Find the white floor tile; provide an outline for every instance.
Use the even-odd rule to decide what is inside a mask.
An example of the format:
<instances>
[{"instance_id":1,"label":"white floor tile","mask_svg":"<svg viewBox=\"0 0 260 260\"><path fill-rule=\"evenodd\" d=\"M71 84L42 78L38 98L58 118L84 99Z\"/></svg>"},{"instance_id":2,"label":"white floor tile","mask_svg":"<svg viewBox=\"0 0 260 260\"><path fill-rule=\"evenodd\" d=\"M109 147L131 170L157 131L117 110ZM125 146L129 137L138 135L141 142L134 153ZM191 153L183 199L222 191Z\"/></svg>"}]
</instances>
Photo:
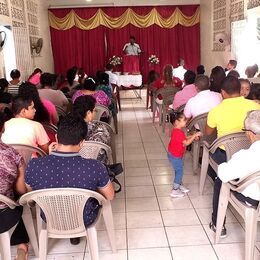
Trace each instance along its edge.
<instances>
[{"instance_id":1,"label":"white floor tile","mask_svg":"<svg viewBox=\"0 0 260 260\"><path fill-rule=\"evenodd\" d=\"M135 198L127 199L126 202L126 210L127 212L136 211L155 211L159 210L159 206L156 198L155 197L152 197L148 198Z\"/></svg>"},{"instance_id":2,"label":"white floor tile","mask_svg":"<svg viewBox=\"0 0 260 260\"><path fill-rule=\"evenodd\" d=\"M211 245L200 245L198 246L190 246L176 247L172 247L171 249L173 257L174 260L218 260L218 259Z\"/></svg>"},{"instance_id":3,"label":"white floor tile","mask_svg":"<svg viewBox=\"0 0 260 260\"><path fill-rule=\"evenodd\" d=\"M132 260L156 260L160 259L165 260L172 260L171 253L169 248L151 248L149 249L139 249L129 250L128 252L129 258L127 259Z\"/></svg>"},{"instance_id":4,"label":"white floor tile","mask_svg":"<svg viewBox=\"0 0 260 260\"><path fill-rule=\"evenodd\" d=\"M161 210L181 209L193 208L189 198L186 196L182 198L172 198L169 196L167 197L158 197L159 205Z\"/></svg>"},{"instance_id":5,"label":"white floor tile","mask_svg":"<svg viewBox=\"0 0 260 260\"><path fill-rule=\"evenodd\" d=\"M127 215L127 227L128 229L137 228L146 228L163 227L163 224L161 215L160 211L143 211L141 212L128 212Z\"/></svg>"},{"instance_id":6,"label":"white floor tile","mask_svg":"<svg viewBox=\"0 0 260 260\"><path fill-rule=\"evenodd\" d=\"M155 191L154 186L135 186L131 187L126 187L126 198L137 198L154 197L155 195Z\"/></svg>"},{"instance_id":7,"label":"white floor tile","mask_svg":"<svg viewBox=\"0 0 260 260\"><path fill-rule=\"evenodd\" d=\"M125 185L128 186L149 186L153 185L152 179L151 176L136 176L132 177L125 177Z\"/></svg>"}]
</instances>

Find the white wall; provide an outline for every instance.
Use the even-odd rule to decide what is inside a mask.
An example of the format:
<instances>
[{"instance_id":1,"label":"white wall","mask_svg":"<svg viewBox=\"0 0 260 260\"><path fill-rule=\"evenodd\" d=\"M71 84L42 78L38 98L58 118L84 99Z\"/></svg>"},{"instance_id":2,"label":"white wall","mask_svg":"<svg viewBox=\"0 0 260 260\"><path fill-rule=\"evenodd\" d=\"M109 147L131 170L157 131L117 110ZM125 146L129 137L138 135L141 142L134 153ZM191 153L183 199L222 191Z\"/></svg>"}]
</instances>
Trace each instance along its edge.
<instances>
[{"instance_id":1,"label":"white wall","mask_svg":"<svg viewBox=\"0 0 260 260\"><path fill-rule=\"evenodd\" d=\"M54 71L53 58L51 46L50 34L48 18L48 5L47 1L40 0L36 0L38 5L39 14L38 15L38 25L40 33L39 37L43 38L43 48L39 57L31 57L30 52L29 36L27 20L25 18L26 28L22 28L16 27L14 28L15 46L16 59L21 59L17 63L17 69L20 69L23 73L22 78L26 79L31 72L32 72L34 68L38 67L45 71L52 72ZM0 15L0 25L8 25L12 26L13 21L11 15L11 1L7 0L8 5L9 9L9 16L5 15ZM5 72L4 63L3 51L0 54L0 77L4 77L4 70ZM20 65L21 68L19 68L19 64L25 64L24 67ZM24 53L29 53L29 55L24 55ZM25 17L27 17L27 13L25 13ZM20 36L19 35L19 30L21 31ZM26 41L22 41L22 39L26 39ZM27 35L22 35L25 33ZM20 54L23 53L23 56ZM26 0L20 0L25 1Z\"/></svg>"}]
</instances>

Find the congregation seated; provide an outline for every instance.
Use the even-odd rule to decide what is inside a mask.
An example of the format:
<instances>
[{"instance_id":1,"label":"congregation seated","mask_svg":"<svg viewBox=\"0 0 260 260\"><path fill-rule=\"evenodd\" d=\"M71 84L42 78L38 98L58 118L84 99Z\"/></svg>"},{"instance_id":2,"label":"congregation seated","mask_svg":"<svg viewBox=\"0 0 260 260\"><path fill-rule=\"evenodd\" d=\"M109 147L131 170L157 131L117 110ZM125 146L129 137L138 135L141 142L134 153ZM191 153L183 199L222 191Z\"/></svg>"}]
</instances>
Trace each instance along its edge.
<instances>
[{"instance_id":1,"label":"congregation seated","mask_svg":"<svg viewBox=\"0 0 260 260\"><path fill-rule=\"evenodd\" d=\"M42 86L42 88L38 90L40 98L44 100L48 100L49 101L55 106L61 107L66 112L69 102L68 100L62 91L56 89L55 90L53 85L54 83L54 75L49 73L43 73L40 78L41 88Z\"/></svg>"},{"instance_id":2,"label":"congregation seated","mask_svg":"<svg viewBox=\"0 0 260 260\"><path fill-rule=\"evenodd\" d=\"M78 70L79 69L75 66L71 67L73 68L68 69L67 73L66 74L66 80L61 87L61 91L67 95L71 97L75 92L75 88L79 85L79 83L76 77Z\"/></svg>"},{"instance_id":3,"label":"congregation seated","mask_svg":"<svg viewBox=\"0 0 260 260\"><path fill-rule=\"evenodd\" d=\"M111 103L111 102L110 98L106 95L104 91L98 90L96 90L96 83L94 79L90 77L86 78L88 79L85 79L83 86L82 85L83 89L76 91L72 98L73 104L77 98L84 95L88 95L91 96L95 98L98 105L99 104L108 107Z\"/></svg>"},{"instance_id":4,"label":"congregation seated","mask_svg":"<svg viewBox=\"0 0 260 260\"><path fill-rule=\"evenodd\" d=\"M206 76L202 75L198 75L196 78L195 83L194 83L198 93L197 95L189 99L185 107L184 112L185 117L189 120L197 116L208 112L216 106L221 103L222 99L222 97L219 93L212 91L209 90L209 78Z\"/></svg>"},{"instance_id":5,"label":"congregation seated","mask_svg":"<svg viewBox=\"0 0 260 260\"><path fill-rule=\"evenodd\" d=\"M26 186L24 177L25 173L25 164L23 159L21 155L14 149L12 147L5 144L0 140L0 189L1 193L0 194L5 196L12 200L16 200L18 196L22 195L28 191ZM28 246L29 238L26 231L24 224L22 220L23 207L18 206L13 209L9 208L5 203L0 202L0 223L1 221L0 230L1 234L9 230L13 227L16 227L11 237L11 245L17 245L17 259L23 260L27 259ZM0 112L0 138L1 134L5 120L5 115Z\"/></svg>"},{"instance_id":6,"label":"congregation seated","mask_svg":"<svg viewBox=\"0 0 260 260\"><path fill-rule=\"evenodd\" d=\"M104 92L111 100L113 95L112 89L109 85L109 75L107 73L100 71L99 70L96 74L96 81L97 87L96 85L96 90L100 90Z\"/></svg>"},{"instance_id":7,"label":"congregation seated","mask_svg":"<svg viewBox=\"0 0 260 260\"><path fill-rule=\"evenodd\" d=\"M214 231L216 230L219 196L220 194L220 189L222 185L222 182L225 183L245 177L251 174L255 173L260 170L260 162L259 158L260 150L260 110L256 110L248 113L245 119L244 124L245 129L247 137L250 140L251 144L250 148L246 150L241 150L234 154L230 160L219 165L218 168L218 176L215 180L213 199L213 206L212 221L210 224L210 228ZM260 197L260 190L257 184L254 183L249 186L241 193L233 192L234 196L240 201L253 208L257 208L259 203ZM224 237L226 236L226 229L224 224L222 229L221 236Z\"/></svg>"},{"instance_id":8,"label":"congregation seated","mask_svg":"<svg viewBox=\"0 0 260 260\"><path fill-rule=\"evenodd\" d=\"M22 83L19 89L18 96L27 99L28 97L32 99L34 103L34 107L36 111L35 113L34 120L40 123L49 123L54 125L58 125L57 124L59 120L57 112L55 107L49 100L40 98L39 93L35 85L32 84L28 82Z\"/></svg>"},{"instance_id":9,"label":"congregation seated","mask_svg":"<svg viewBox=\"0 0 260 260\"><path fill-rule=\"evenodd\" d=\"M10 76L12 80L9 83L8 89L8 93L12 94L12 96L17 96L18 94L19 87L21 84L22 83L20 79L21 75L19 70L15 69L11 71Z\"/></svg>"},{"instance_id":10,"label":"congregation seated","mask_svg":"<svg viewBox=\"0 0 260 260\"><path fill-rule=\"evenodd\" d=\"M33 120L35 115L35 111L33 99L29 97L25 98L21 97L16 97L13 101L12 106L12 110L14 117L6 122L4 126L4 131L2 135L2 141L7 144L23 144L41 148L41 149L47 153L49 144L49 138L43 127L40 123Z\"/></svg>"},{"instance_id":11,"label":"congregation seated","mask_svg":"<svg viewBox=\"0 0 260 260\"><path fill-rule=\"evenodd\" d=\"M197 90L194 84L196 76L196 75L193 71L189 70L185 72L184 77L184 86L182 90L176 93L176 94L173 100L173 109L176 110L181 106L187 103L189 99L197 95Z\"/></svg>"},{"instance_id":12,"label":"congregation seated","mask_svg":"<svg viewBox=\"0 0 260 260\"><path fill-rule=\"evenodd\" d=\"M109 178L108 173L104 165L99 161L91 159L85 159L80 156L79 152L83 144L88 131L88 127L84 120L77 116L72 114L68 115L60 122L57 133L57 143L50 146L50 155L44 157L31 160L26 171L26 183L34 190L50 188L79 188L91 190L99 192L108 200L112 200L114 196L114 190ZM95 199L91 198L86 202L83 215L86 228L94 222L99 212L100 206ZM41 171L38 170L40 167Z\"/></svg>"},{"instance_id":13,"label":"congregation seated","mask_svg":"<svg viewBox=\"0 0 260 260\"><path fill-rule=\"evenodd\" d=\"M226 75L224 69L220 66L215 66L217 67L212 68L210 76L210 90L216 92L221 93L221 85L222 81L226 78Z\"/></svg>"},{"instance_id":14,"label":"congregation seated","mask_svg":"<svg viewBox=\"0 0 260 260\"><path fill-rule=\"evenodd\" d=\"M230 71L227 75L227 76L231 76L235 77L239 79L240 77L240 76L239 72L234 69Z\"/></svg>"},{"instance_id":15,"label":"congregation seated","mask_svg":"<svg viewBox=\"0 0 260 260\"><path fill-rule=\"evenodd\" d=\"M241 85L240 96L244 96L243 97L248 99L252 99L251 96L251 84L249 80L247 79L239 79Z\"/></svg>"},{"instance_id":16,"label":"congregation seated","mask_svg":"<svg viewBox=\"0 0 260 260\"><path fill-rule=\"evenodd\" d=\"M78 82L80 85L84 83L84 81L87 76L87 75L84 70L83 68L79 68L77 74L76 78Z\"/></svg>"},{"instance_id":17,"label":"congregation seated","mask_svg":"<svg viewBox=\"0 0 260 260\"><path fill-rule=\"evenodd\" d=\"M85 139L87 141L94 141L103 143L110 146L111 138L110 134L107 128L102 124L98 122L93 122L94 117L96 100L91 96L82 96L77 98L73 105L73 114L74 114L82 118L86 123L88 127L88 131L86 136ZM101 151L99 154L97 159L102 162L106 164L108 159L106 153L105 155L105 151Z\"/></svg>"}]
</instances>

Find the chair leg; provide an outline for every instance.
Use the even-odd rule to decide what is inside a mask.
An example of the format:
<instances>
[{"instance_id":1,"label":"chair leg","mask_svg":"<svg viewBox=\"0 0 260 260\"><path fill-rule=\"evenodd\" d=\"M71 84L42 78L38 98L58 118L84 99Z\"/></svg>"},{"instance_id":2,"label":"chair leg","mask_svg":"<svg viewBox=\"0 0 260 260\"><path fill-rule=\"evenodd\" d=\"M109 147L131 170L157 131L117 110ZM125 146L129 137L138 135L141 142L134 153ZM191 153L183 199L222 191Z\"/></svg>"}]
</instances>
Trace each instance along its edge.
<instances>
[{"instance_id":1,"label":"chair leg","mask_svg":"<svg viewBox=\"0 0 260 260\"><path fill-rule=\"evenodd\" d=\"M220 238L222 227L223 227L227 209L228 204L228 200L230 196L230 190L228 186L224 183L223 182L221 188L220 193L218 207L217 221L216 226L216 232L215 243L218 243Z\"/></svg>"},{"instance_id":2,"label":"chair leg","mask_svg":"<svg viewBox=\"0 0 260 260\"><path fill-rule=\"evenodd\" d=\"M116 253L116 242L115 233L113 217L111 204L109 201L107 204L103 206L103 218L106 226L107 232L110 242L113 254L114 253Z\"/></svg>"},{"instance_id":3,"label":"chair leg","mask_svg":"<svg viewBox=\"0 0 260 260\"><path fill-rule=\"evenodd\" d=\"M11 253L10 238L10 234L7 230L7 232L5 232L1 234L0 235L0 242L1 248L0 246L1 252L2 259L7 260L7 259L11 259Z\"/></svg>"},{"instance_id":4,"label":"chair leg","mask_svg":"<svg viewBox=\"0 0 260 260\"><path fill-rule=\"evenodd\" d=\"M205 147L204 146L203 151L202 163L200 177L200 182L199 191L201 195L202 195L206 179L208 167L209 161L209 152L207 148Z\"/></svg>"},{"instance_id":5,"label":"chair leg","mask_svg":"<svg viewBox=\"0 0 260 260\"><path fill-rule=\"evenodd\" d=\"M194 141L192 145L192 150L193 166L193 172L195 175L197 171L199 166L198 167L199 161L199 156L200 148L199 141Z\"/></svg>"},{"instance_id":6,"label":"chair leg","mask_svg":"<svg viewBox=\"0 0 260 260\"><path fill-rule=\"evenodd\" d=\"M42 260L46 260L47 258L48 242L48 234L46 229L41 229L41 231L39 237L39 244L40 242L39 249L39 259Z\"/></svg>"},{"instance_id":7,"label":"chair leg","mask_svg":"<svg viewBox=\"0 0 260 260\"><path fill-rule=\"evenodd\" d=\"M147 94L146 99L146 109L148 109L149 103L149 96L150 98L149 93L150 95L149 91L149 87L147 85L147 91L146 96Z\"/></svg>"},{"instance_id":8,"label":"chair leg","mask_svg":"<svg viewBox=\"0 0 260 260\"><path fill-rule=\"evenodd\" d=\"M162 105L157 106L159 107L159 124L161 127L163 118L162 111Z\"/></svg>"},{"instance_id":9,"label":"chair leg","mask_svg":"<svg viewBox=\"0 0 260 260\"><path fill-rule=\"evenodd\" d=\"M254 259L254 253L256 236L257 226L257 211L253 209L246 209L245 216L245 260L250 260Z\"/></svg>"},{"instance_id":10,"label":"chair leg","mask_svg":"<svg viewBox=\"0 0 260 260\"><path fill-rule=\"evenodd\" d=\"M32 246L36 257L39 257L39 250L37 238L35 231L34 224L33 225L33 220L31 212L31 210L26 204L23 208L23 214L22 218L28 234L30 241L30 242Z\"/></svg>"},{"instance_id":11,"label":"chair leg","mask_svg":"<svg viewBox=\"0 0 260 260\"><path fill-rule=\"evenodd\" d=\"M118 121L117 114L113 116L113 120L116 134L118 134Z\"/></svg>"},{"instance_id":12,"label":"chair leg","mask_svg":"<svg viewBox=\"0 0 260 260\"><path fill-rule=\"evenodd\" d=\"M118 86L116 89L117 102L118 102L119 111L121 111L121 103L120 94L120 90Z\"/></svg>"},{"instance_id":13,"label":"chair leg","mask_svg":"<svg viewBox=\"0 0 260 260\"><path fill-rule=\"evenodd\" d=\"M91 255L91 260L99 260L99 253L97 237L97 232L95 227L91 227L86 230L88 239L90 255Z\"/></svg>"},{"instance_id":14,"label":"chair leg","mask_svg":"<svg viewBox=\"0 0 260 260\"><path fill-rule=\"evenodd\" d=\"M155 115L157 110L157 106L154 98L153 97L152 104L153 109L152 113L153 111L152 121L154 124L155 120Z\"/></svg>"},{"instance_id":15,"label":"chair leg","mask_svg":"<svg viewBox=\"0 0 260 260\"><path fill-rule=\"evenodd\" d=\"M165 132L166 124L166 113L165 109L162 109L162 128L163 134Z\"/></svg>"}]
</instances>

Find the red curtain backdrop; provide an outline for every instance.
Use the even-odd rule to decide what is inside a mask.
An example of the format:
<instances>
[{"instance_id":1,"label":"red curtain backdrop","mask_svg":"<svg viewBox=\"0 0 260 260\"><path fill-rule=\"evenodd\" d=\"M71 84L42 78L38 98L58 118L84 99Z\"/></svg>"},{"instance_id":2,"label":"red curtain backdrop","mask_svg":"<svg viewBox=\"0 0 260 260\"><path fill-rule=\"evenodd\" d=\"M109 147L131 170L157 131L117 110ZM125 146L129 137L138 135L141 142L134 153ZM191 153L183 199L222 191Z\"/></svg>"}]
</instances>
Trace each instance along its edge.
<instances>
[{"instance_id":1,"label":"red curtain backdrop","mask_svg":"<svg viewBox=\"0 0 260 260\"><path fill-rule=\"evenodd\" d=\"M129 35L135 36L137 42L140 46L143 52L140 59L140 67L145 81L148 70L155 69L159 72L161 72L165 64L171 64L176 68L179 57L185 60L187 69L195 70L200 61L200 25L198 24L191 27L186 27L178 25L171 29L167 29L154 25L147 28L138 28L132 25L127 25L126 27L118 29L111 29L101 26L92 30L82 30L75 27L65 31L58 30L51 28L51 40L54 58L55 70L56 73L65 73L67 69L75 65L78 67L83 67L88 75L94 75L97 70L102 70L110 57L117 55L122 57L123 53L122 50L125 43L129 42ZM169 17L177 7L186 15L192 16L198 7L197 5L188 5L190 6L161 6L156 8L163 17ZM98 9L96 8L81 8L79 9L73 9L81 18L88 19L94 15ZM128 7L110 7L101 9L110 16L115 17L122 15ZM149 66L148 62L148 58L151 54L155 54L160 59L160 64L153 66ZM137 13L141 15L147 14L153 7L130 7ZM63 17L72 9L52 9L51 12L58 17ZM105 38L107 42L107 53L105 49Z\"/></svg>"}]
</instances>

